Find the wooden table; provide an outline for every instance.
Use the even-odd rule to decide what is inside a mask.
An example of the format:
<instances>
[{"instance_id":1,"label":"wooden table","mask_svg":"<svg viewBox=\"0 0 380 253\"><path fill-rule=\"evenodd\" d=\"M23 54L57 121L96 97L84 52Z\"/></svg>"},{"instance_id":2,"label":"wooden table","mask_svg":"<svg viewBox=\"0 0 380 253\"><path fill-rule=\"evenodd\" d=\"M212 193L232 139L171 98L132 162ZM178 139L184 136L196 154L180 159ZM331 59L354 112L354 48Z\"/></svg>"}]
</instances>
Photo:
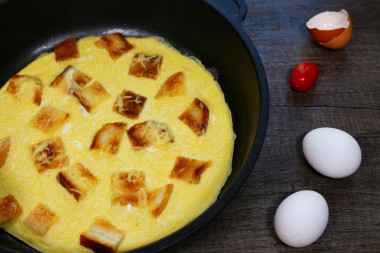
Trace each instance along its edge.
<instances>
[{"instance_id":1,"label":"wooden table","mask_svg":"<svg viewBox=\"0 0 380 253\"><path fill-rule=\"evenodd\" d=\"M261 1L248 1L248 13L243 23L243 27L252 40L260 55L266 71L270 95L270 116L268 129L264 145L259 159L253 171L241 189L229 205L211 222L193 235L165 251L166 252L307 252L312 251L323 252L380 252L380 45L380 1L331 0ZM328 202L330 214L327 228L319 240L306 248L294 249L283 244L276 236L273 225L274 216L276 209L283 199L292 193L304 189L314 190L322 194ZM343 179L330 179L315 172L304 158L302 151L302 140L305 134L313 129L326 126L338 128L350 133L358 142L361 147L363 156L361 166L355 174ZM352 18L354 30L353 38L349 45L342 50L332 51L316 45L311 39L305 26L306 21L316 14L327 10L338 11L344 7ZM288 82L291 71L299 62L309 61L318 65L320 72L319 79L315 87L306 92L296 92L288 88Z\"/></svg>"}]
</instances>

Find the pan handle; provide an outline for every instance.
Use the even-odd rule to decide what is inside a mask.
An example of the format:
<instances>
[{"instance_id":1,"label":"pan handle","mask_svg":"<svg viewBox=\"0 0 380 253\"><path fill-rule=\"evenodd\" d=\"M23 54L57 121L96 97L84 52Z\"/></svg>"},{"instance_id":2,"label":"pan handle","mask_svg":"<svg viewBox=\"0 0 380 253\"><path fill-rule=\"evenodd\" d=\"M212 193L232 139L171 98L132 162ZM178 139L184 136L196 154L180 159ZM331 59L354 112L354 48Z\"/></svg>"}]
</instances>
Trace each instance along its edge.
<instances>
[{"instance_id":1,"label":"pan handle","mask_svg":"<svg viewBox=\"0 0 380 253\"><path fill-rule=\"evenodd\" d=\"M247 13L247 5L246 0L205 0L208 2L220 11L226 17L236 22L241 23L244 19Z\"/></svg>"}]
</instances>

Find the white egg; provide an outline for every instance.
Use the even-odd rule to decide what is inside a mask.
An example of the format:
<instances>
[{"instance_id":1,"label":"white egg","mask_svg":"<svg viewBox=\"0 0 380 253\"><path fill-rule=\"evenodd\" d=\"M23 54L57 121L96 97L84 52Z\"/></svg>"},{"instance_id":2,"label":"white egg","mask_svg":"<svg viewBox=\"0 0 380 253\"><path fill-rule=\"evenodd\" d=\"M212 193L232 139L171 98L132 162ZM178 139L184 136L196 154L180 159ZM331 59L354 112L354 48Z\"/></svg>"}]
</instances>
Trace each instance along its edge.
<instances>
[{"instance_id":1,"label":"white egg","mask_svg":"<svg viewBox=\"0 0 380 253\"><path fill-rule=\"evenodd\" d=\"M308 190L304 190L293 193L284 200L282 202L277 209L274 219L274 225L277 236L286 244L293 247L303 247L311 244L317 240L322 234L327 226L329 213L327 202L322 195L314 191Z\"/></svg>"},{"instance_id":2,"label":"white egg","mask_svg":"<svg viewBox=\"0 0 380 253\"><path fill-rule=\"evenodd\" d=\"M334 128L325 127L321 128L318 128L311 131L303 138L303 152L306 159L315 170L326 176L334 178L339 178L346 177L354 173L359 167L361 162L362 156L360 147L356 140L349 134L341 130Z\"/></svg>"}]
</instances>

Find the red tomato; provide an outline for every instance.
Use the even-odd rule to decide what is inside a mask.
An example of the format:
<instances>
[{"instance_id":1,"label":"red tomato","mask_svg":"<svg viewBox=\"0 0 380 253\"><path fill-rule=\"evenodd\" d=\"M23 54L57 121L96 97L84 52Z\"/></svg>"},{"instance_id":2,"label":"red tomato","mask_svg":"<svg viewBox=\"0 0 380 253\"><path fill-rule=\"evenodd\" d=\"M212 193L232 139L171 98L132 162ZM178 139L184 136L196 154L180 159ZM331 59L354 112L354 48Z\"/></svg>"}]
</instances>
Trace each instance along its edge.
<instances>
[{"instance_id":1,"label":"red tomato","mask_svg":"<svg viewBox=\"0 0 380 253\"><path fill-rule=\"evenodd\" d=\"M315 84L318 78L319 72L318 68L315 64L307 62L302 62L295 67L291 74L290 79L290 87L297 91L306 91L313 87Z\"/></svg>"}]
</instances>

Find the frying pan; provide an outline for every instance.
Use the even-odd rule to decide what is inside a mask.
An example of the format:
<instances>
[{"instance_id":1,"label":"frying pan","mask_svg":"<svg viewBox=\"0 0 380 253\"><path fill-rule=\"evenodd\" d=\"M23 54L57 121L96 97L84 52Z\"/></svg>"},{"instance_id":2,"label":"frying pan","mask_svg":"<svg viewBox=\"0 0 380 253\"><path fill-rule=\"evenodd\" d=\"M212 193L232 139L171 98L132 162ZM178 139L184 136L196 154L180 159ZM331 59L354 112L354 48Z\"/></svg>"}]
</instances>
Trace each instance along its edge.
<instances>
[{"instance_id":1,"label":"frying pan","mask_svg":"<svg viewBox=\"0 0 380 253\"><path fill-rule=\"evenodd\" d=\"M69 37L98 36L120 31L124 36L156 36L160 37L184 54L198 58L213 75L219 83L231 110L236 137L231 174L214 204L190 223L176 232L160 240L138 249L132 252L156 252L168 247L189 235L210 221L230 200L248 176L257 160L265 137L269 111L269 98L266 78L263 66L256 50L241 25L247 11L245 0L100 0L68 0L62 1L40 0L0 0L0 83L3 84L42 53L51 52L54 45ZM37 252L28 246L0 229L0 251L5 252Z\"/></svg>"}]
</instances>

